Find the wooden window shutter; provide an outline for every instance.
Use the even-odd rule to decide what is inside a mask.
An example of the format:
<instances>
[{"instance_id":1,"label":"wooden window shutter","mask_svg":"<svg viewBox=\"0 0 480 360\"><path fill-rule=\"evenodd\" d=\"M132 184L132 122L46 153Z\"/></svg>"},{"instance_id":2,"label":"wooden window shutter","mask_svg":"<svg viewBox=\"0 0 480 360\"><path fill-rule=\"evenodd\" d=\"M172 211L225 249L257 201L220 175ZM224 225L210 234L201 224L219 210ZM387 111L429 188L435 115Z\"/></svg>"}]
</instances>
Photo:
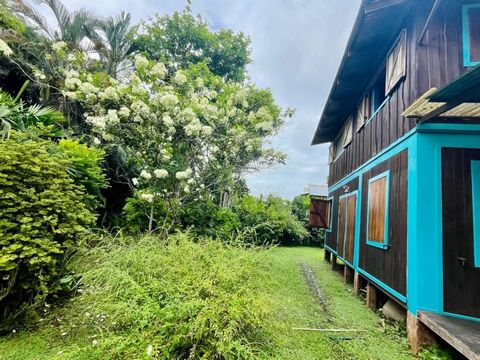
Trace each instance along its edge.
<instances>
[{"instance_id":1,"label":"wooden window shutter","mask_svg":"<svg viewBox=\"0 0 480 360\"><path fill-rule=\"evenodd\" d=\"M318 228L328 229L330 225L331 209L331 200L320 198L314 198L312 197L310 202L309 223L310 226Z\"/></svg>"},{"instance_id":2,"label":"wooden window shutter","mask_svg":"<svg viewBox=\"0 0 480 360\"><path fill-rule=\"evenodd\" d=\"M368 108L367 107L367 97L363 97L357 108L356 117L356 132L360 131L360 130L365 124L367 117Z\"/></svg>"},{"instance_id":3,"label":"wooden window shutter","mask_svg":"<svg viewBox=\"0 0 480 360\"><path fill-rule=\"evenodd\" d=\"M387 206L388 202L387 199L388 193L387 189L388 185L388 176L384 176L369 182L368 195L368 241L374 242L382 244L386 243L387 236L386 232L387 210L388 212Z\"/></svg>"},{"instance_id":4,"label":"wooden window shutter","mask_svg":"<svg viewBox=\"0 0 480 360\"><path fill-rule=\"evenodd\" d=\"M344 136L343 147L347 147L352 141L353 137L353 120L350 116L346 123L343 130L344 134Z\"/></svg>"},{"instance_id":5,"label":"wooden window shutter","mask_svg":"<svg viewBox=\"0 0 480 360\"><path fill-rule=\"evenodd\" d=\"M335 154L334 143L331 143L329 147L329 158L328 163L331 164L334 162L335 158Z\"/></svg>"},{"instance_id":6,"label":"wooden window shutter","mask_svg":"<svg viewBox=\"0 0 480 360\"><path fill-rule=\"evenodd\" d=\"M406 65L407 45L406 30L404 29L401 33L396 42L394 46L388 55L386 65L386 83L385 94L389 94L398 83L405 77L406 73Z\"/></svg>"}]
</instances>

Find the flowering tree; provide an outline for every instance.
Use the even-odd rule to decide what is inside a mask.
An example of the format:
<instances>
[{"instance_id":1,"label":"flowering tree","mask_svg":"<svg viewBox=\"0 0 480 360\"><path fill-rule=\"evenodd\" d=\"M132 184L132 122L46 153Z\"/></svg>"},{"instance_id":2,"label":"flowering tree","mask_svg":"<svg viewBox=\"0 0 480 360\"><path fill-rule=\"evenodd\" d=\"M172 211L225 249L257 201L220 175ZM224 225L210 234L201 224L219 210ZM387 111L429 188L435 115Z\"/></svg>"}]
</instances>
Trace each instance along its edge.
<instances>
[{"instance_id":1,"label":"flowering tree","mask_svg":"<svg viewBox=\"0 0 480 360\"><path fill-rule=\"evenodd\" d=\"M160 201L165 202L173 224L177 210L188 201L208 196L216 196L221 205L228 205L228 193L232 192L236 181L248 170L284 161L284 154L266 147L266 138L275 134L282 125L286 116L291 116L293 112L289 109L283 112L274 102L270 91L257 89L253 86L226 82L221 77L213 75L204 64L191 65L188 69L178 70L174 65L151 61L140 55L135 55L134 70L126 79L116 80L103 73L87 72L78 61L69 64L65 70L64 96L71 101L78 102L85 109L84 118L91 128L91 140L95 145L105 147L120 145L129 157L139 164L141 170L137 177L131 179L137 197L150 204L149 230L153 230L160 219L154 219L154 205Z\"/></svg>"}]
</instances>

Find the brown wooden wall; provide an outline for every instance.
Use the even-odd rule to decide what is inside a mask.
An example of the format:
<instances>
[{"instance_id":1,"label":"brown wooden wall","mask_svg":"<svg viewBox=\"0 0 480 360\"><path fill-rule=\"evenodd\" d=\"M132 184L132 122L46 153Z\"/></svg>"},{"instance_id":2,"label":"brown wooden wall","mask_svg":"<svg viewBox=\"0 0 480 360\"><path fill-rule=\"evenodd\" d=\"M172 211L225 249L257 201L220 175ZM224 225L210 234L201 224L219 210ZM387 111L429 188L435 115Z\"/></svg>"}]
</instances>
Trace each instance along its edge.
<instances>
[{"instance_id":1,"label":"brown wooden wall","mask_svg":"<svg viewBox=\"0 0 480 360\"><path fill-rule=\"evenodd\" d=\"M339 203L339 199L342 195L358 190L358 178L354 178L354 179L342 187L341 187L329 195L333 197L332 206L332 227L331 231L327 231L326 241L326 245L333 250L337 251L337 239L338 225Z\"/></svg>"},{"instance_id":2,"label":"brown wooden wall","mask_svg":"<svg viewBox=\"0 0 480 360\"><path fill-rule=\"evenodd\" d=\"M371 169L363 174L362 182L362 186L360 242L359 267L367 272L402 295L406 296L407 239L407 190L408 168L408 150L405 150ZM386 250L371 246L366 244L368 191L369 179L382 173L390 169L390 189L388 222L388 240L389 246Z\"/></svg>"},{"instance_id":3,"label":"brown wooden wall","mask_svg":"<svg viewBox=\"0 0 480 360\"><path fill-rule=\"evenodd\" d=\"M421 33L433 4L433 0L414 1L414 7L407 17L403 26L407 31L407 73L405 78L392 94L390 99L378 114L358 132L355 132L351 143L346 147L341 155L330 165L329 182L330 186L338 182L415 127L416 119L407 119L401 116L404 110L420 96L432 87L441 87L449 83L469 69L463 66L461 10L462 4L468 1L454 0L445 0L428 28L422 43L418 44Z\"/></svg>"},{"instance_id":4,"label":"brown wooden wall","mask_svg":"<svg viewBox=\"0 0 480 360\"><path fill-rule=\"evenodd\" d=\"M442 198L443 206L443 263L444 305L445 311L464 315L480 317L480 268L474 267L472 191L471 160L480 160L480 149L460 149L444 148L442 152L442 180L443 194ZM460 259L465 259L463 263Z\"/></svg>"}]
</instances>

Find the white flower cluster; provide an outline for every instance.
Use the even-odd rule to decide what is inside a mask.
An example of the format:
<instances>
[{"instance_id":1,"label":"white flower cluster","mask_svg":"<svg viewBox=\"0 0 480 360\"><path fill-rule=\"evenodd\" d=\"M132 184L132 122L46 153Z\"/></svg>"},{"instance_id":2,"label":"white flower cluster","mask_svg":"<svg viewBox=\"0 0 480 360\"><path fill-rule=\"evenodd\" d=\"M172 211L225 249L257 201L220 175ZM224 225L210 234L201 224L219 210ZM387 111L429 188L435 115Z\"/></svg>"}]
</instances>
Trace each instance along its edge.
<instances>
[{"instance_id":1,"label":"white flower cluster","mask_svg":"<svg viewBox=\"0 0 480 360\"><path fill-rule=\"evenodd\" d=\"M190 178L193 173L193 171L189 168L188 167L185 171L181 171L176 173L175 176L177 180L182 180Z\"/></svg>"},{"instance_id":2,"label":"white flower cluster","mask_svg":"<svg viewBox=\"0 0 480 360\"><path fill-rule=\"evenodd\" d=\"M135 54L135 66L137 70L142 71L146 70L147 66L148 68L149 63L148 59L141 55L137 54L136 56Z\"/></svg>"},{"instance_id":3,"label":"white flower cluster","mask_svg":"<svg viewBox=\"0 0 480 360\"><path fill-rule=\"evenodd\" d=\"M118 115L122 118L127 118L129 117L131 112L129 108L125 106L122 106L118 111Z\"/></svg>"},{"instance_id":4,"label":"white flower cluster","mask_svg":"<svg viewBox=\"0 0 480 360\"><path fill-rule=\"evenodd\" d=\"M85 94L86 95L91 94L95 94L99 92L99 89L89 82L82 82L80 85L80 86L79 90Z\"/></svg>"},{"instance_id":5,"label":"white flower cluster","mask_svg":"<svg viewBox=\"0 0 480 360\"><path fill-rule=\"evenodd\" d=\"M12 49L10 48L6 42L1 39L0 40L0 53L8 57L12 55L13 53Z\"/></svg>"},{"instance_id":6,"label":"white flower cluster","mask_svg":"<svg viewBox=\"0 0 480 360\"><path fill-rule=\"evenodd\" d=\"M155 177L159 179L163 179L167 177L168 175L168 171L164 169L157 169L153 171L155 172L154 173Z\"/></svg>"},{"instance_id":7,"label":"white flower cluster","mask_svg":"<svg viewBox=\"0 0 480 360\"><path fill-rule=\"evenodd\" d=\"M151 173L147 172L149 171L143 170L142 170L140 174L140 178L141 177L147 180L150 180L152 177Z\"/></svg>"},{"instance_id":8,"label":"white flower cluster","mask_svg":"<svg viewBox=\"0 0 480 360\"><path fill-rule=\"evenodd\" d=\"M94 127L95 130L99 132L103 132L105 130L106 126L106 120L104 116L87 116L86 119L87 122Z\"/></svg>"},{"instance_id":9,"label":"white flower cluster","mask_svg":"<svg viewBox=\"0 0 480 360\"><path fill-rule=\"evenodd\" d=\"M52 48L55 52L59 52L66 49L67 48L67 44L65 42L61 41L60 41L52 44Z\"/></svg>"},{"instance_id":10,"label":"white flower cluster","mask_svg":"<svg viewBox=\"0 0 480 360\"><path fill-rule=\"evenodd\" d=\"M142 199L149 203L153 203L155 196L154 194L150 193L143 193L140 195Z\"/></svg>"},{"instance_id":11,"label":"white flower cluster","mask_svg":"<svg viewBox=\"0 0 480 360\"><path fill-rule=\"evenodd\" d=\"M161 96L159 100L160 105L167 111L173 109L177 105L179 101L176 95L170 93L166 93Z\"/></svg>"},{"instance_id":12,"label":"white flower cluster","mask_svg":"<svg viewBox=\"0 0 480 360\"><path fill-rule=\"evenodd\" d=\"M179 86L181 86L185 84L188 80L185 74L180 70L178 70L174 75L172 81Z\"/></svg>"},{"instance_id":13,"label":"white flower cluster","mask_svg":"<svg viewBox=\"0 0 480 360\"><path fill-rule=\"evenodd\" d=\"M142 100L138 100L133 103L132 102L131 108L134 113L140 115L148 116L150 112L150 110L147 104L145 104Z\"/></svg>"},{"instance_id":14,"label":"white flower cluster","mask_svg":"<svg viewBox=\"0 0 480 360\"><path fill-rule=\"evenodd\" d=\"M120 98L115 87L111 86L109 86L106 88L98 94L98 97L102 100L108 100L114 102L118 102Z\"/></svg>"},{"instance_id":15,"label":"white flower cluster","mask_svg":"<svg viewBox=\"0 0 480 360\"><path fill-rule=\"evenodd\" d=\"M190 107L186 107L188 108L183 109L181 113L182 121L184 123L189 123L193 122L198 121L197 115L195 113Z\"/></svg>"},{"instance_id":16,"label":"white flower cluster","mask_svg":"<svg viewBox=\"0 0 480 360\"><path fill-rule=\"evenodd\" d=\"M150 71L150 75L157 78L158 79L163 80L167 74L167 70L164 64L162 63L158 63L154 65Z\"/></svg>"},{"instance_id":17,"label":"white flower cluster","mask_svg":"<svg viewBox=\"0 0 480 360\"><path fill-rule=\"evenodd\" d=\"M260 130L269 133L273 131L273 127L271 122L264 121L266 122L262 122L255 125L255 129L258 130Z\"/></svg>"}]
</instances>

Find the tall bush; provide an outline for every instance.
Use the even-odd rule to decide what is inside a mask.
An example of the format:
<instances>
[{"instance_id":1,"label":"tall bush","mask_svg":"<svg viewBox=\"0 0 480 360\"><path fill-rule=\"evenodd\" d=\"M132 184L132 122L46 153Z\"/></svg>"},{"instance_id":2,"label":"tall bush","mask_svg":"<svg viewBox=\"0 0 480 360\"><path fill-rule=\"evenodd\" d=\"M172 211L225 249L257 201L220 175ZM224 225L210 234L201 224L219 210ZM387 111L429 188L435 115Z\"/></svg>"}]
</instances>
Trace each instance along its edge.
<instances>
[{"instance_id":1,"label":"tall bush","mask_svg":"<svg viewBox=\"0 0 480 360\"><path fill-rule=\"evenodd\" d=\"M62 290L65 255L79 246L79 234L87 227L93 224L94 218L86 208L82 188L77 186L65 170L67 163L60 157L49 153L50 144L32 140L20 142L11 139L0 142L0 319L0 330L5 329L13 319L20 314L27 305L38 302Z\"/></svg>"},{"instance_id":2,"label":"tall bush","mask_svg":"<svg viewBox=\"0 0 480 360\"><path fill-rule=\"evenodd\" d=\"M268 244L277 244L286 245L303 244L308 235L308 233L302 224L291 214L291 204L286 200L273 196L269 196L265 198L256 198L252 196L246 196L240 200L234 209L238 216L244 232L244 241L250 243L259 245Z\"/></svg>"}]
</instances>

